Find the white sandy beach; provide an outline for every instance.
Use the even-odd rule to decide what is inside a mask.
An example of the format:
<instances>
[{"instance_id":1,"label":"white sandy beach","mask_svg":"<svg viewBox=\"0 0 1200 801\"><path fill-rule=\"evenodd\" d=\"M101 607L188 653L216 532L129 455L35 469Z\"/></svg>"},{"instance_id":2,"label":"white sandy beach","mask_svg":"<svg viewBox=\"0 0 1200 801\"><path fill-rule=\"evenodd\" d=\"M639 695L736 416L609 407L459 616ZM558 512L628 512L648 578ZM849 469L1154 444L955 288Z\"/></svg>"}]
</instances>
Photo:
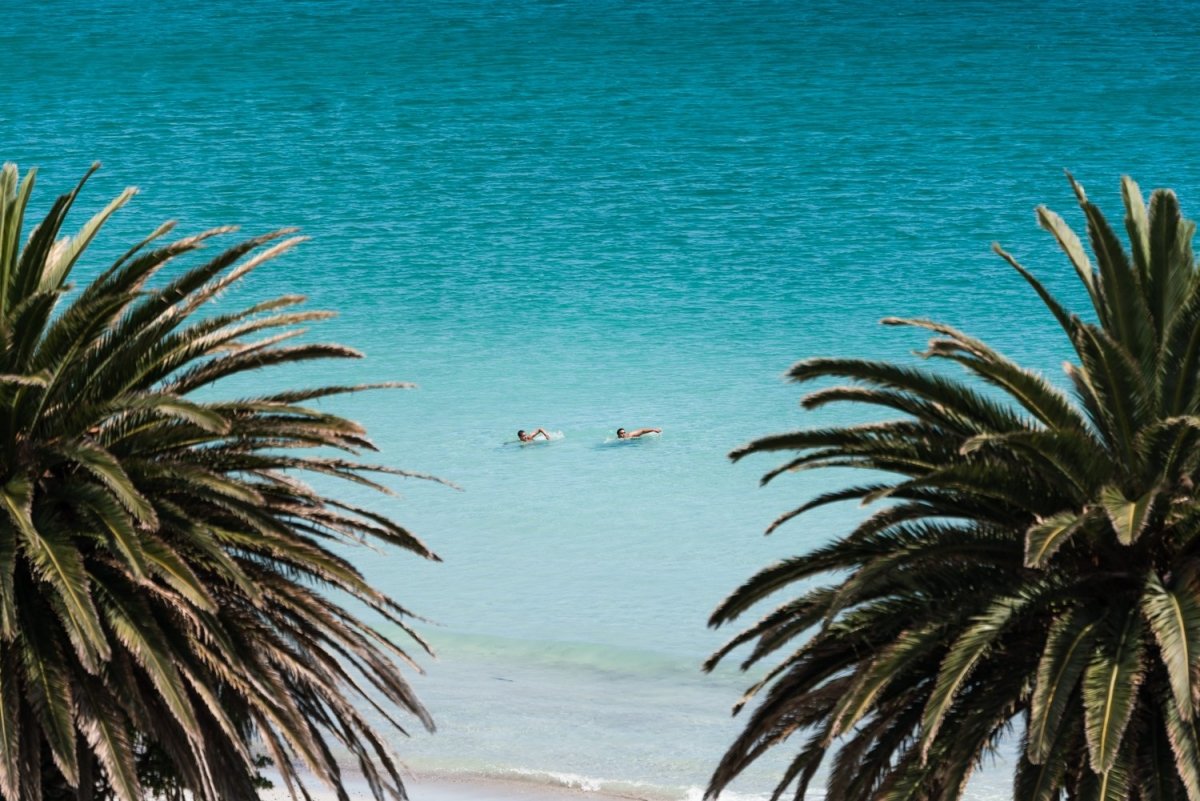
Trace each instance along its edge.
<instances>
[{"instance_id":1,"label":"white sandy beach","mask_svg":"<svg viewBox=\"0 0 1200 801\"><path fill-rule=\"evenodd\" d=\"M428 778L411 778L406 778L405 785L411 801L580 801L585 797L597 799L633 798L564 787L513 780L489 779L458 780L446 777ZM356 801L370 801L372 797L365 785L348 780L345 785L350 798ZM261 801L291 801L289 794L280 782L276 781L276 788L261 794ZM331 790L310 788L314 801L336 801L336 795Z\"/></svg>"}]
</instances>

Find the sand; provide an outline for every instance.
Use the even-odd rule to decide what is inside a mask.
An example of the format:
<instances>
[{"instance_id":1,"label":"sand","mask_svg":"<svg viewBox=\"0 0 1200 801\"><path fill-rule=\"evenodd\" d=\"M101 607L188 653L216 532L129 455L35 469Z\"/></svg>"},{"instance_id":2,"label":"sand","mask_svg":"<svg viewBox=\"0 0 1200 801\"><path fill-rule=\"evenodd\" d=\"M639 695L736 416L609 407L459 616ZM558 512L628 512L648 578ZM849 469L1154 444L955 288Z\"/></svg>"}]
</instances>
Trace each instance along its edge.
<instances>
[{"instance_id":1,"label":"sand","mask_svg":"<svg viewBox=\"0 0 1200 801\"><path fill-rule=\"evenodd\" d=\"M606 799L610 797L602 794L567 788L512 781L482 779L462 780L441 777L437 778L420 778L406 777L405 786L411 801L580 801L585 795L589 798ZM347 781L345 787L352 801L371 801L371 793L361 783ZM261 794L261 801L292 801L282 783L273 778L276 788ZM336 801L334 793L313 783L309 789L315 801Z\"/></svg>"}]
</instances>

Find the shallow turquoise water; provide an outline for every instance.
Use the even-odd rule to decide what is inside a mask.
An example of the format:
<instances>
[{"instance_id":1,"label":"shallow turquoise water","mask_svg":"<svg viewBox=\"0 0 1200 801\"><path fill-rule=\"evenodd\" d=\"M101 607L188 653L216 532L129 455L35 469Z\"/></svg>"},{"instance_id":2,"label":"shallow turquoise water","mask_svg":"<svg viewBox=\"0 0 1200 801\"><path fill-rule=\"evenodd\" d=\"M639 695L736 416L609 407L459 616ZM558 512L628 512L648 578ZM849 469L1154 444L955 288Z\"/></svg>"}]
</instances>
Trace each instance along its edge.
<instances>
[{"instance_id":1,"label":"shallow turquoise water","mask_svg":"<svg viewBox=\"0 0 1200 801\"><path fill-rule=\"evenodd\" d=\"M921 339L875 325L882 315L936 315L1055 375L1063 348L1026 288L987 248L999 239L1068 299L1079 300L1069 269L1034 223L1032 207L1045 201L1078 224L1061 170L1068 167L1116 215L1120 174L1179 190L1186 210L1200 207L1199 124L1192 4L930 2L917 9L889 3L294 3L284 7L245 0L186 10L167 3L5 3L2 158L41 167L41 209L97 158L106 163L81 205L88 212L131 182L145 190L96 248L111 255L170 216L189 231L235 221L251 231L299 224L314 240L248 281L226 304L292 291L341 314L320 333L365 350L368 359L272 381L410 379L420 390L362 397L339 407L369 422L386 462L451 478L465 491L408 483L399 502L372 501L412 526L447 560L440 565L362 554L372 578L439 626L423 626L442 654L416 682L441 729L398 746L413 768L492 773L519 770L658 785L665 794L700 785L733 731L725 716L743 681L699 676L697 664L723 638L703 626L714 603L758 566L836 535L856 510L830 510L763 540L759 533L776 514L843 477L811 475L756 488L767 462L730 466L723 454L757 434L831 420L797 411L797 392L778 377L793 360L820 353L903 358ZM662 426L661 439L622 446L604 444L617 426ZM523 448L508 444L518 427L565 431L562 442ZM973 799L1003 797L1004 773L995 770L974 785ZM743 784L748 793L765 788L770 767Z\"/></svg>"}]
</instances>

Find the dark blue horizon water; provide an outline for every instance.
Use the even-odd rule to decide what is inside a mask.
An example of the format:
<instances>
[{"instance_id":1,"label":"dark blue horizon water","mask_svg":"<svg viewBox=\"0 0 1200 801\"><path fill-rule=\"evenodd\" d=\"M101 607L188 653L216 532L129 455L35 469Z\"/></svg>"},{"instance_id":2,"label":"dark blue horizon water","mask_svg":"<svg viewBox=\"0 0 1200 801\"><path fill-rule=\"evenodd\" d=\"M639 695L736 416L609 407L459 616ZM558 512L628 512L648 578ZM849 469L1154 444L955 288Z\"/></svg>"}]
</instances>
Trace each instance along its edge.
<instances>
[{"instance_id":1,"label":"dark blue horizon water","mask_svg":"<svg viewBox=\"0 0 1200 801\"><path fill-rule=\"evenodd\" d=\"M237 222L248 234L296 224L313 240L250 278L223 305L294 291L340 314L317 333L364 350L368 358L269 381L415 380L419 391L367 395L336 407L367 422L386 462L455 480L465 492L408 482L399 501L370 501L409 525L446 559L438 566L395 555L359 557L376 583L439 625L422 627L442 653L414 683L439 720L439 734L396 744L413 769L631 783L632 792L680 797L701 784L735 729L725 718L743 680L699 677L698 664L723 637L703 625L714 604L758 567L837 535L859 511L831 509L762 539L771 518L844 477L807 474L756 488L767 462L729 466L724 454L753 436L836 419L847 411L802 414L781 375L792 361L817 354L905 359L923 338L876 325L884 315L931 316L964 328L1056 379L1064 347L1032 293L988 248L998 239L1075 307L1081 303L1072 272L1031 213L1043 201L1080 224L1062 171L1069 168L1113 218L1120 219L1119 176L1178 190L1186 213L1200 208L1195 3L791 2L224 2L197 4L53 1L40 4L0 2L6 73L0 92L0 158L40 168L35 208L44 209L96 159L105 163L80 201L77 225L128 184L144 190L98 239L81 279L169 217L186 232ZM616 447L604 443L617 426L662 426L660 440ZM563 430L563 441L530 449L506 445L518 427ZM1003 766L971 785L975 801L1006 797ZM750 794L767 789L776 762L739 787Z\"/></svg>"}]
</instances>

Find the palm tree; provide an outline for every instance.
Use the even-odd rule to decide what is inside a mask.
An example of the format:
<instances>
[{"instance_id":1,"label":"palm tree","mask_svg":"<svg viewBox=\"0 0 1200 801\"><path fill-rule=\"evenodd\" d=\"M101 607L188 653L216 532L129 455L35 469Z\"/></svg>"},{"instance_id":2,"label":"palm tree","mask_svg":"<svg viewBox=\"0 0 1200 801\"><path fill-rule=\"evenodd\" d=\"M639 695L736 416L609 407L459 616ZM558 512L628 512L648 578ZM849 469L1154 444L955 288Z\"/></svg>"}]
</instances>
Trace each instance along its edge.
<instances>
[{"instance_id":1,"label":"palm tree","mask_svg":"<svg viewBox=\"0 0 1200 801\"><path fill-rule=\"evenodd\" d=\"M402 731L394 707L433 727L398 666L411 661L405 649L348 610L338 597L360 602L425 648L406 622L409 612L369 584L339 552L339 544L378 541L437 559L413 534L381 514L326 496L305 483L306 474L333 477L384 490L371 474L411 475L393 468L359 463L354 454L373 448L360 425L304 404L367 387L334 386L289 390L232 400L210 400L220 379L275 365L360 355L344 346L288 343L300 325L329 315L296 309L302 297L279 297L236 312L210 312L206 304L247 273L302 241L288 229L248 239L152 288L154 274L230 229L216 229L163 244L172 222L158 228L77 293L67 283L71 270L106 220L135 193L126 190L68 239L59 230L83 183L57 200L21 249L22 222L35 177L8 164L0 175L0 798L11 801L70 795L87 800L100 785L126 801L143 797L134 761L146 748L155 750L196 800L255 798L256 760L267 754L289 789L306 796L301 771L342 790L339 755L360 770L376 799L404 796L401 778L384 736L367 712Z\"/></svg>"},{"instance_id":2,"label":"palm tree","mask_svg":"<svg viewBox=\"0 0 1200 801\"><path fill-rule=\"evenodd\" d=\"M958 799L972 771L1008 737L1019 737L1013 797L1025 801L1066 799L1200 800L1200 509L1195 488L1200 472L1200 275L1191 252L1194 224L1183 220L1173 192L1154 191L1148 209L1136 184L1122 182L1130 252L1072 178L1096 264L1060 217L1043 207L1037 217L1065 252L1091 299L1095 323L1068 311L1008 253L994 248L1027 281L1067 335L1077 361L1066 366L1071 396L957 329L924 320L884 320L933 332L925 357L962 368L965 378L911 366L856 359L813 358L796 364L788 375L798 383L833 377L850 383L817 390L802 401L810 410L840 401L883 408L899 419L769 436L734 451L732 459L766 451L793 451L790 461L764 477L823 467L866 468L867 482L821 495L780 517L770 529L817 507L849 500L888 501L840 539L762 570L725 600L711 617L713 626L730 622L769 596L784 597L779 606L736 636L706 663L708 670L741 644L754 644L742 667L774 662L743 700L758 698L741 733L716 768L707 793L714 797L747 766L794 734L800 736L774 793L802 797L828 754L825 797L838 800Z\"/></svg>"}]
</instances>

